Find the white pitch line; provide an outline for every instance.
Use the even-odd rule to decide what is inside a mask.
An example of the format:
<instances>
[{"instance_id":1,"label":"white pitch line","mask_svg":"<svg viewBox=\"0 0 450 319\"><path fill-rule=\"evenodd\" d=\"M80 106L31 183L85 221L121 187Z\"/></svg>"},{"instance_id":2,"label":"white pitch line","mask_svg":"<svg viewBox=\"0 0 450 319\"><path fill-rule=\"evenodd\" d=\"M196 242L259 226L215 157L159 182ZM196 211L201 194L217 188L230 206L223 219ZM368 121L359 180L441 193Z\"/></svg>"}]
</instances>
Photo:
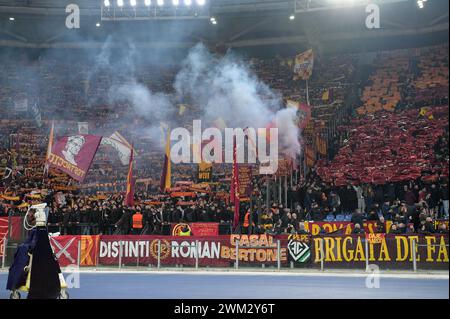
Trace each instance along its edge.
<instances>
[{"instance_id":1,"label":"white pitch line","mask_svg":"<svg viewBox=\"0 0 450 319\"><path fill-rule=\"evenodd\" d=\"M287 276L310 277L339 277L362 278L366 277L371 273L351 273L329 272L277 272L267 271L263 272L257 271L201 271L183 270L179 271L167 270L86 270L82 269L80 270L76 269L75 272L91 274L138 274L147 275L151 274L158 275L197 275L202 276L206 275L215 276L231 276L235 275L244 276ZM393 278L416 279L449 279L449 275L441 273L426 273L422 274L414 273L380 273L380 278ZM63 272L72 272L67 270L62 269Z\"/></svg>"},{"instance_id":2,"label":"white pitch line","mask_svg":"<svg viewBox=\"0 0 450 319\"><path fill-rule=\"evenodd\" d=\"M362 278L367 277L371 273L360 272L354 273L326 271L327 272L313 271L302 272L298 271L294 272L284 271L255 271L213 270L141 270L112 270L92 269L62 268L63 273L70 273L74 272L90 274L117 274L166 275L194 275L203 276L207 275L214 276L231 276L235 275L240 276L287 276L310 277L337 277ZM382 272L379 274L381 278L393 278L416 279L449 279L449 274L444 272L432 273L384 273ZM0 273L7 273L8 269L0 269Z\"/></svg>"}]
</instances>

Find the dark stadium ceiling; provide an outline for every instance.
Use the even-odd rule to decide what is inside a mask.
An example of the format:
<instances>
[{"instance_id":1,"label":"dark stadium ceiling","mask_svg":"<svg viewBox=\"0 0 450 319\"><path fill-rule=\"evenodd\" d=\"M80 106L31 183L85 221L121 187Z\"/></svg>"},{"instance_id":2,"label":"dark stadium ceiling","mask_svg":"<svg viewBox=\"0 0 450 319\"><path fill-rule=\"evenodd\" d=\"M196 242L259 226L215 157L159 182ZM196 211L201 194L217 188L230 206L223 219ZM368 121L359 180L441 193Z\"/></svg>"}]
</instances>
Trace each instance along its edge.
<instances>
[{"instance_id":1,"label":"dark stadium ceiling","mask_svg":"<svg viewBox=\"0 0 450 319\"><path fill-rule=\"evenodd\" d=\"M115 45L120 46L125 42L133 42L136 47L149 48L187 48L201 41L213 48L237 48L259 50L271 47L287 47L293 50L310 47L314 47L325 50L338 50L343 47L366 46L370 49L371 44L401 38L406 40L412 38L441 39L448 37L449 23L449 4L447 0L427 0L425 8L419 10L415 0L379 0L381 25L381 29L367 29L365 25L367 14L364 6L330 9L330 1L336 4L346 4L346 0L207 0L209 4L209 15L215 17L218 23L214 25L207 19L174 19L166 20L156 19L140 21L101 21L101 0L0 0L0 47L59 48L100 48L107 38L112 37ZM79 29L66 29L65 24L66 15L65 6L73 2L80 7L81 20ZM295 13L295 20L288 19ZM101 23L101 27L96 27L96 23Z\"/></svg>"}]
</instances>

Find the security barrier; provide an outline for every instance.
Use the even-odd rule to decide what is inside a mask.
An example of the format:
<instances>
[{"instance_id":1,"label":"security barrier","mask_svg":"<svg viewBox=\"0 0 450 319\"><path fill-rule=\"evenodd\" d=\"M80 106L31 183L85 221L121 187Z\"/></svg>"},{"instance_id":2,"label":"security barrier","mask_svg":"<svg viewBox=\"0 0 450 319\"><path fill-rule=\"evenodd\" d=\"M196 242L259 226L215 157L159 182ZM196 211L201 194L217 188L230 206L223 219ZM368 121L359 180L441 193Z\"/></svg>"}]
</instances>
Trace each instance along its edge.
<instances>
[{"instance_id":1,"label":"security barrier","mask_svg":"<svg viewBox=\"0 0 450 319\"><path fill-rule=\"evenodd\" d=\"M420 269L449 269L448 248L448 235L434 235L410 234L400 235L371 233L355 235L319 235L315 236L305 235L229 235L202 237L127 235L65 236L51 237L50 242L61 266L127 268L127 267L146 268L189 267L193 268L214 267L237 269L245 267L271 268L280 270L291 268L336 269L345 268L367 270L373 263L381 269L403 269L416 271Z\"/></svg>"},{"instance_id":2,"label":"security barrier","mask_svg":"<svg viewBox=\"0 0 450 319\"><path fill-rule=\"evenodd\" d=\"M312 263L322 263L321 268L351 268L368 269L370 265L376 264L380 269L409 269L417 271L418 268L423 269L449 269L448 248L448 235L438 235L408 234L403 235L381 234L369 234L365 235L348 235L346 236L334 235L313 236L311 244L312 254Z\"/></svg>"}]
</instances>

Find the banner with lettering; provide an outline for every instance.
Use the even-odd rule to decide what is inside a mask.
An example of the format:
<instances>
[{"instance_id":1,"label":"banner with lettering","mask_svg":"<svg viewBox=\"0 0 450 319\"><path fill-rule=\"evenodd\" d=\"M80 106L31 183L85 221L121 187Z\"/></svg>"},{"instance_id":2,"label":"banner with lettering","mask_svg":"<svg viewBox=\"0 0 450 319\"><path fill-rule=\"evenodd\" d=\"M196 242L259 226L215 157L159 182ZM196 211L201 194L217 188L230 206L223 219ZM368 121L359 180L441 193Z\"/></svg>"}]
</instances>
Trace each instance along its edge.
<instances>
[{"instance_id":1,"label":"banner with lettering","mask_svg":"<svg viewBox=\"0 0 450 319\"><path fill-rule=\"evenodd\" d=\"M73 135L60 138L54 144L47 160L47 162L50 166L58 169L64 172L79 182L83 182L90 167L102 138L101 136L85 135Z\"/></svg>"},{"instance_id":2,"label":"banner with lettering","mask_svg":"<svg viewBox=\"0 0 450 319\"><path fill-rule=\"evenodd\" d=\"M248 199L251 195L252 191L252 169L251 165L241 164L238 166L239 174L238 172L239 184L239 199L242 200Z\"/></svg>"},{"instance_id":3,"label":"banner with lettering","mask_svg":"<svg viewBox=\"0 0 450 319\"><path fill-rule=\"evenodd\" d=\"M305 230L309 231L311 235L316 236L314 235L319 235L321 228L327 233L336 232L340 230L342 231L338 234L343 234L347 235L351 234L354 228L354 224L352 222L344 221L340 222L336 221L330 222L316 221L312 222L304 221ZM376 228L376 221L367 221L362 224L364 231L370 233L374 233Z\"/></svg>"},{"instance_id":4,"label":"banner with lettering","mask_svg":"<svg viewBox=\"0 0 450 319\"><path fill-rule=\"evenodd\" d=\"M135 264L156 265L159 254L161 265L195 265L197 252L199 266L214 266L225 267L232 266L236 260L236 244L239 243L238 258L240 263L271 264L277 264L277 240L273 235L263 235L240 235L201 237L193 236L189 237L169 236L102 236L99 247L99 256L98 260L100 265L117 265L119 260L119 253L122 249L122 264ZM280 239L280 260L283 264L287 264L287 236ZM250 246L258 246L261 248L254 248Z\"/></svg>"},{"instance_id":5,"label":"banner with lettering","mask_svg":"<svg viewBox=\"0 0 450 319\"><path fill-rule=\"evenodd\" d=\"M205 182L210 182L212 178L212 170L213 164L211 163L202 162L198 164L198 175L197 179L198 183Z\"/></svg>"},{"instance_id":6,"label":"banner with lettering","mask_svg":"<svg viewBox=\"0 0 450 319\"><path fill-rule=\"evenodd\" d=\"M195 222L197 223L184 224L186 223L175 224L171 224L171 232L172 236L178 236L182 229L187 225L191 231L191 233L195 236L201 236L199 237L208 236L218 236L219 234L219 223L207 223Z\"/></svg>"},{"instance_id":7,"label":"banner with lettering","mask_svg":"<svg viewBox=\"0 0 450 319\"><path fill-rule=\"evenodd\" d=\"M431 235L415 234L395 235L391 234L329 235L312 236L308 235L237 235L205 236L161 236L147 235L141 236L133 235L67 236L51 237L50 241L61 266L76 265L80 259L80 266L103 266L118 265L119 261L124 265L157 265L159 257L161 267L180 265L193 266L198 262L199 266L233 267L237 257L240 264L259 266L263 264L276 266L278 258L282 267L288 267L291 261L298 266L305 265L318 269L323 259L326 268L353 268L364 269L366 260L385 269L412 269L413 255L413 243L415 243L417 265L419 269L448 269L449 265L448 235L430 234Z\"/></svg>"},{"instance_id":8,"label":"banner with lettering","mask_svg":"<svg viewBox=\"0 0 450 319\"><path fill-rule=\"evenodd\" d=\"M413 269L413 242L415 242L416 256L416 261L418 269L449 269L449 260L448 235L431 235L411 234L399 235L387 234L384 236L378 236L366 242L366 235L351 235L345 236L335 235L314 236L311 240L311 249L312 263L316 266L320 265L322 257L325 268L355 268L364 269L367 258L370 264L375 264L379 267L385 269L391 269L396 268L409 269ZM322 244L324 255L321 254L321 246Z\"/></svg>"}]
</instances>

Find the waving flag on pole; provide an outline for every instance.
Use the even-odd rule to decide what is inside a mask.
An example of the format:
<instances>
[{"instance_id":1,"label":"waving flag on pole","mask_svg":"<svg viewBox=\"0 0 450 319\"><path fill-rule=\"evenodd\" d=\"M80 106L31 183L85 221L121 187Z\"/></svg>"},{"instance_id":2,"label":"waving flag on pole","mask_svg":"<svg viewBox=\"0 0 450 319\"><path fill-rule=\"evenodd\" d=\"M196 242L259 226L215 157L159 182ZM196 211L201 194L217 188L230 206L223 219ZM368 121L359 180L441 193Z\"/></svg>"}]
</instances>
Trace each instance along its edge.
<instances>
[{"instance_id":1,"label":"waving flag on pole","mask_svg":"<svg viewBox=\"0 0 450 319\"><path fill-rule=\"evenodd\" d=\"M36 102L32 105L31 110L33 115L37 126L40 128L42 125L42 119L41 115L37 102Z\"/></svg>"},{"instance_id":2,"label":"waving flag on pole","mask_svg":"<svg viewBox=\"0 0 450 319\"><path fill-rule=\"evenodd\" d=\"M127 184L126 193L124 201L124 205L127 206L134 206L134 182L135 182L133 178L133 148L131 148L131 152L130 156L128 172L127 177Z\"/></svg>"},{"instance_id":3,"label":"waving flag on pole","mask_svg":"<svg viewBox=\"0 0 450 319\"><path fill-rule=\"evenodd\" d=\"M306 51L299 54L295 57L294 72L295 73L294 80L302 79L303 80L307 80L312 74L313 67L314 61L314 57L313 50L311 49Z\"/></svg>"},{"instance_id":4,"label":"waving flag on pole","mask_svg":"<svg viewBox=\"0 0 450 319\"><path fill-rule=\"evenodd\" d=\"M165 155L164 160L162 173L160 183L160 190L163 192L170 188L171 188L171 170L170 149L170 129L167 130L167 131Z\"/></svg>"},{"instance_id":5,"label":"waving flag on pole","mask_svg":"<svg viewBox=\"0 0 450 319\"><path fill-rule=\"evenodd\" d=\"M125 145L130 149L133 147L118 131L115 131L109 138L120 142ZM134 153L135 152L137 151L133 149Z\"/></svg>"},{"instance_id":6,"label":"waving flag on pole","mask_svg":"<svg viewBox=\"0 0 450 319\"><path fill-rule=\"evenodd\" d=\"M292 108L296 110L297 110L296 116L296 120L295 120L299 128L304 129L306 128L308 124L311 119L311 106L307 104L291 100L287 100L286 105L287 108Z\"/></svg>"},{"instance_id":7,"label":"waving flag on pole","mask_svg":"<svg viewBox=\"0 0 450 319\"><path fill-rule=\"evenodd\" d=\"M116 131L109 138L103 137L101 143L103 145L108 145L115 149L116 150L122 165L128 165L131 154L131 150L133 149L133 152L136 152L130 143L121 135Z\"/></svg>"},{"instance_id":8,"label":"waving flag on pole","mask_svg":"<svg viewBox=\"0 0 450 319\"><path fill-rule=\"evenodd\" d=\"M49 165L67 174L79 182L83 182L90 167L99 146L102 138L101 136L87 135L73 135L71 136L66 136L59 139L52 145L51 151L46 162Z\"/></svg>"}]
</instances>

